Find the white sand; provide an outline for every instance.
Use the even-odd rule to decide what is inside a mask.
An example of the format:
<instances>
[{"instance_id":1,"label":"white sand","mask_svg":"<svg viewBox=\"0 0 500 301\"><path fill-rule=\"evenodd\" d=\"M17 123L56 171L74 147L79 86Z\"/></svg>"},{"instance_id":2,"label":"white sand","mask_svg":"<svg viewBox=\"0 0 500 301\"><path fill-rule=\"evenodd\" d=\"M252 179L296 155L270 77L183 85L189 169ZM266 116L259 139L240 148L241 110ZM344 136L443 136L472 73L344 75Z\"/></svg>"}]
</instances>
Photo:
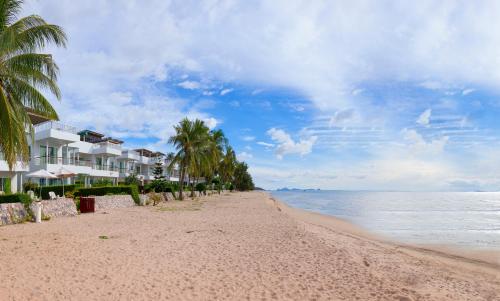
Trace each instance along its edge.
<instances>
[{"instance_id":1,"label":"white sand","mask_svg":"<svg viewBox=\"0 0 500 301\"><path fill-rule=\"evenodd\" d=\"M40 224L28 224L0 227L0 300L275 300L500 300L500 269L496 265L404 247L376 240L349 224L333 218L291 209L270 199L265 193L252 192L208 197L200 204L191 201L166 205L162 211L152 207L137 207L112 210L107 214L87 214L72 218L59 218ZM104 234L110 239L99 239Z\"/></svg>"}]
</instances>

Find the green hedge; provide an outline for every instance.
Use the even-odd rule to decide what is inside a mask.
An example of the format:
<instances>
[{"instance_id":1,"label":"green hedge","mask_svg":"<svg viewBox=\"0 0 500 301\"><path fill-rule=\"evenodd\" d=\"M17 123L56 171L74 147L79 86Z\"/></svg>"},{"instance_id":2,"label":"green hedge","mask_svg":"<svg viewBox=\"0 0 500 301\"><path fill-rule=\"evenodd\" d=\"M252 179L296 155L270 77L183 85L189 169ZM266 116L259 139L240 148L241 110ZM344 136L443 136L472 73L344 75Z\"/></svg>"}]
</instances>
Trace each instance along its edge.
<instances>
[{"instance_id":1,"label":"green hedge","mask_svg":"<svg viewBox=\"0 0 500 301\"><path fill-rule=\"evenodd\" d=\"M53 186L43 186L41 187L42 195L42 199L46 200L50 199L49 194L50 191L52 191L58 196L64 196L63 193L63 186L61 185L55 185ZM72 184L68 185L64 185L64 192L74 192L76 188L76 186ZM35 194L38 196L40 192L39 187L36 191L35 189Z\"/></svg>"},{"instance_id":2,"label":"green hedge","mask_svg":"<svg viewBox=\"0 0 500 301\"><path fill-rule=\"evenodd\" d=\"M0 203L23 203L23 204L27 203L31 203L31 199L29 195L22 193L15 193L17 194L0 195Z\"/></svg>"},{"instance_id":3,"label":"green hedge","mask_svg":"<svg viewBox=\"0 0 500 301\"><path fill-rule=\"evenodd\" d=\"M136 185L129 185L127 186L108 186L100 187L84 188L80 188L75 192L75 196L81 196L85 197L90 196L102 196L109 195L126 194L131 195L135 203L138 204L140 203L138 188Z\"/></svg>"},{"instance_id":4,"label":"green hedge","mask_svg":"<svg viewBox=\"0 0 500 301\"><path fill-rule=\"evenodd\" d=\"M11 188L11 179L9 178L5 178L4 181L5 181L4 183L4 187L5 191L3 191L7 194L11 194L12 193Z\"/></svg>"}]
</instances>

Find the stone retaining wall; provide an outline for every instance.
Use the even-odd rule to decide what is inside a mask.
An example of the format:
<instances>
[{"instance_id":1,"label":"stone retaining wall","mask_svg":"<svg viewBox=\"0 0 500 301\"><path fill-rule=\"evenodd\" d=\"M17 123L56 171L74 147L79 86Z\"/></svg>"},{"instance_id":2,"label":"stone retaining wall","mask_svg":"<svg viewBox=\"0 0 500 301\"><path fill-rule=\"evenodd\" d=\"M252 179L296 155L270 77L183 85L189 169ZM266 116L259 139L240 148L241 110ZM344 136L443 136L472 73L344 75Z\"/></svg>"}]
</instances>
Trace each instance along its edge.
<instances>
[{"instance_id":1,"label":"stone retaining wall","mask_svg":"<svg viewBox=\"0 0 500 301\"><path fill-rule=\"evenodd\" d=\"M45 200L41 201L42 205L42 212L43 216L55 217L64 216L77 216L77 209L74 200L70 198L58 198L55 200ZM31 206L31 210L34 212L35 208L33 203Z\"/></svg>"},{"instance_id":2,"label":"stone retaining wall","mask_svg":"<svg viewBox=\"0 0 500 301\"><path fill-rule=\"evenodd\" d=\"M13 224L25 221L28 215L24 206L22 203L2 203L4 204L0 204L0 225L4 225Z\"/></svg>"},{"instance_id":3,"label":"stone retaining wall","mask_svg":"<svg viewBox=\"0 0 500 301\"><path fill-rule=\"evenodd\" d=\"M101 211L106 209L121 208L128 207L132 207L136 205L134 201L131 196L132 195L108 195L106 196L95 196L95 210L96 212Z\"/></svg>"},{"instance_id":4,"label":"stone retaining wall","mask_svg":"<svg viewBox=\"0 0 500 301\"><path fill-rule=\"evenodd\" d=\"M42 207L42 212L43 216L49 217L70 216L77 216L77 211L76 206L73 199L67 198L59 198L55 200L45 200L41 201ZM18 223L26 221L28 217L28 214L23 204L21 203L5 203L0 205L0 225L5 225ZM36 210L36 204L33 202L30 207L33 215Z\"/></svg>"}]
</instances>

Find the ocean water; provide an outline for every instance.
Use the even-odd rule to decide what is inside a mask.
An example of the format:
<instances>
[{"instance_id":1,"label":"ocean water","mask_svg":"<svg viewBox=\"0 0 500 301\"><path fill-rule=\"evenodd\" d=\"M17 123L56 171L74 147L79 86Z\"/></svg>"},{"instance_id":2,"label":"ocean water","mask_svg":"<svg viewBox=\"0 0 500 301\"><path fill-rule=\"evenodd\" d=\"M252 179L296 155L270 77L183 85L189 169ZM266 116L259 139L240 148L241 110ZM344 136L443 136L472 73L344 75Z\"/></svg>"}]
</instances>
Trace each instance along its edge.
<instances>
[{"instance_id":1,"label":"ocean water","mask_svg":"<svg viewBox=\"0 0 500 301\"><path fill-rule=\"evenodd\" d=\"M368 230L405 243L428 245L447 245L479 249L500 249L500 192L374 192L334 191L273 191L271 195L293 207L335 216L347 220Z\"/></svg>"}]
</instances>

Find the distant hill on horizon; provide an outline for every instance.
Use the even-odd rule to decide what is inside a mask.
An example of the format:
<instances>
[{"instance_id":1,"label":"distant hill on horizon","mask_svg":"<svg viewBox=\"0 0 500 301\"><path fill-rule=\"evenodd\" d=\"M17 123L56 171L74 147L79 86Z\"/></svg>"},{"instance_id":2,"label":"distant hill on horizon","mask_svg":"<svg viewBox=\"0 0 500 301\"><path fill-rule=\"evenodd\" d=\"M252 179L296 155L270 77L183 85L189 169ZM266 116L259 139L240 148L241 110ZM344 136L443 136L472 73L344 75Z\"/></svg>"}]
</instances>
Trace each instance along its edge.
<instances>
[{"instance_id":1,"label":"distant hill on horizon","mask_svg":"<svg viewBox=\"0 0 500 301\"><path fill-rule=\"evenodd\" d=\"M282 187L284 188L279 188L275 190L278 191L318 191L322 190L318 188L319 189L310 189L312 188L306 189L296 188L292 188Z\"/></svg>"}]
</instances>

